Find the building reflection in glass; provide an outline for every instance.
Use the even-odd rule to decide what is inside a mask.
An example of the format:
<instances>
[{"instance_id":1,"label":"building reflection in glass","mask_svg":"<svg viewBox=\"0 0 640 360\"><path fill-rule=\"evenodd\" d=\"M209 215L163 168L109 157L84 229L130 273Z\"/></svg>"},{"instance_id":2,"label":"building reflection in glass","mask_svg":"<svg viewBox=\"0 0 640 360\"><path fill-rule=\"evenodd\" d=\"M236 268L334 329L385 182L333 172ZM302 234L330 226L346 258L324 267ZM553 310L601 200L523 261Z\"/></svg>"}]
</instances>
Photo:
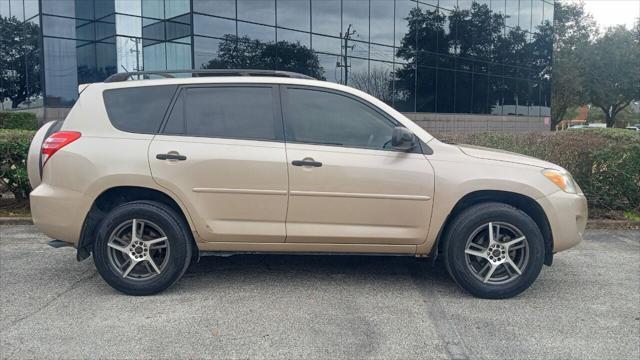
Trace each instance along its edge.
<instances>
[{"instance_id":1,"label":"building reflection in glass","mask_svg":"<svg viewBox=\"0 0 640 360\"><path fill-rule=\"evenodd\" d=\"M99 81L116 72L127 71L202 68L251 68L297 71L328 81L344 83L361 89L405 112L422 112L544 116L549 115L553 3L547 0L158 0L12 0L0 2L0 14L4 22L15 21L24 31L19 40L24 54L38 54L26 57L14 70L28 78L29 95L20 103L43 99L46 106L71 106L77 97L77 84Z\"/></svg>"}]
</instances>

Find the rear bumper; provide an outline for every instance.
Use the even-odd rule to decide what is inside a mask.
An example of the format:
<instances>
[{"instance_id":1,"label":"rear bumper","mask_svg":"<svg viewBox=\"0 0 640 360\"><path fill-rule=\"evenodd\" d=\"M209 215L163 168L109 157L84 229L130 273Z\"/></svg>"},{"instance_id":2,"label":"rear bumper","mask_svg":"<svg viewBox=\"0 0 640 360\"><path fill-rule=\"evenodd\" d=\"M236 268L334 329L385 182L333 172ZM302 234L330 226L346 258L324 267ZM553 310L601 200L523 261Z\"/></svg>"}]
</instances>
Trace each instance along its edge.
<instances>
[{"instance_id":1,"label":"rear bumper","mask_svg":"<svg viewBox=\"0 0 640 360\"><path fill-rule=\"evenodd\" d=\"M538 200L546 214L550 225L553 238L553 253L568 249L578 244L582 239L586 226L588 215L588 210L586 197L582 194L569 194L561 191L555 193Z\"/></svg>"},{"instance_id":2,"label":"rear bumper","mask_svg":"<svg viewBox=\"0 0 640 360\"><path fill-rule=\"evenodd\" d=\"M48 236L77 246L83 224L87 211L85 203L87 203L84 194L63 188L51 186L43 182L30 193L30 201L31 211L34 223L42 232Z\"/></svg>"}]
</instances>

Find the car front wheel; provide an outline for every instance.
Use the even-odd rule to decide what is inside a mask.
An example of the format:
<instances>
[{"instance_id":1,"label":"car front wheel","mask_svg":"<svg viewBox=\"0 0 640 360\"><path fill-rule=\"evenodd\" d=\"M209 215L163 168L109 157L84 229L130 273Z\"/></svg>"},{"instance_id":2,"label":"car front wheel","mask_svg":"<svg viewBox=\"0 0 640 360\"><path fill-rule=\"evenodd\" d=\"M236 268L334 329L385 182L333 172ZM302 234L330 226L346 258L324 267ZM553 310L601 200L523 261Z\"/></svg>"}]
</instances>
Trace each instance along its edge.
<instances>
[{"instance_id":1,"label":"car front wheel","mask_svg":"<svg viewBox=\"0 0 640 360\"><path fill-rule=\"evenodd\" d=\"M105 281L115 289L130 295L150 295L164 290L176 282L187 269L191 258L191 236L189 228L173 209L163 204L149 201L136 201L121 205L109 212L101 224L94 247L94 259L97 270Z\"/></svg>"},{"instance_id":2,"label":"car front wheel","mask_svg":"<svg viewBox=\"0 0 640 360\"><path fill-rule=\"evenodd\" d=\"M544 260L544 243L542 235L535 221L522 211L506 204L496 203L484 203L473 206L459 214L448 227L448 232L445 236L444 255L448 272L461 287L473 295L481 298L500 299L514 297L530 287L540 273Z\"/></svg>"}]
</instances>

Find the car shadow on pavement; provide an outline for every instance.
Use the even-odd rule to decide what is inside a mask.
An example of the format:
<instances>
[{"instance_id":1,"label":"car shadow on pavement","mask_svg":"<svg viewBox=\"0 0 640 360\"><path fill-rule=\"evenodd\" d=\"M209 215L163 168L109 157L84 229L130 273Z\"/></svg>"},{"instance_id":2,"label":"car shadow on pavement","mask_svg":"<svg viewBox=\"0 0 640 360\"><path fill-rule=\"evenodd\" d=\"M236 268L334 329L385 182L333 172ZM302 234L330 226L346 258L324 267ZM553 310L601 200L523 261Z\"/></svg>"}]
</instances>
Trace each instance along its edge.
<instances>
[{"instance_id":1,"label":"car shadow on pavement","mask_svg":"<svg viewBox=\"0 0 640 360\"><path fill-rule=\"evenodd\" d=\"M218 256L211 256L201 257L198 262L192 262L182 281L213 282L232 280L237 283L244 281L250 283L259 280L264 284L270 282L282 286L288 281L292 283L312 281L342 281L346 282L366 280L375 286L376 282L401 281L410 281L419 285L427 282L449 290L458 288L449 276L443 263L439 260L433 265L431 259L418 259L408 256L329 255L244 254L240 254L226 257Z\"/></svg>"}]
</instances>

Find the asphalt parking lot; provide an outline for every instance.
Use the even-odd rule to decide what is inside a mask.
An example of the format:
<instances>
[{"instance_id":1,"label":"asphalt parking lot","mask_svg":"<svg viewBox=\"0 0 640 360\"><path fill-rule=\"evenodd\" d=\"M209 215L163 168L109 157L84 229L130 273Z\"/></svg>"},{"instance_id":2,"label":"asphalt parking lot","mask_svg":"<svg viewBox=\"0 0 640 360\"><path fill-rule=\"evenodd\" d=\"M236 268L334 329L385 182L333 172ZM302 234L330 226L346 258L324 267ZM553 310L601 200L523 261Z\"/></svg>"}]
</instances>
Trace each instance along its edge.
<instances>
[{"instance_id":1,"label":"asphalt parking lot","mask_svg":"<svg viewBox=\"0 0 640 360\"><path fill-rule=\"evenodd\" d=\"M32 226L0 226L0 354L2 358L302 358L489 359L493 358L616 359L640 359L640 231L591 230L579 247L556 256L553 268L546 267L533 287L516 299L495 301L475 299L460 291L442 268L404 257L244 255L225 258L208 257L193 265L181 281L165 293L150 297L129 297L113 291L97 274L91 260L78 263L72 248L53 249L46 245L48 239Z\"/></svg>"}]
</instances>

